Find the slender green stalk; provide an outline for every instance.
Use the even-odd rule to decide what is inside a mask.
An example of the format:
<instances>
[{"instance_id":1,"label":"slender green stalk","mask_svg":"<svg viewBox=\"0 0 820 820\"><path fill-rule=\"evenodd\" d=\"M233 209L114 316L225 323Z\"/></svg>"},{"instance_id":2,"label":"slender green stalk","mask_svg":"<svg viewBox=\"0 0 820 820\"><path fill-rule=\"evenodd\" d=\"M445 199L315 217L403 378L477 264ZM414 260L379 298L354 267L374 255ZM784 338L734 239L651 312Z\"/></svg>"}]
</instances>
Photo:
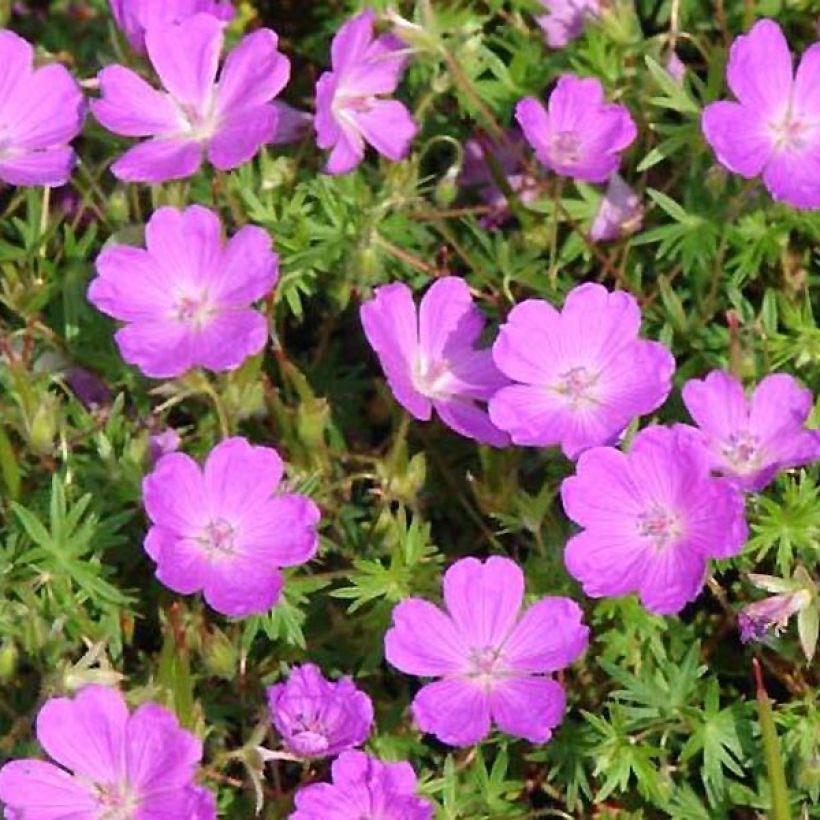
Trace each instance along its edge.
<instances>
[{"instance_id":1,"label":"slender green stalk","mask_svg":"<svg viewBox=\"0 0 820 820\"><path fill-rule=\"evenodd\" d=\"M753 665L756 684L756 691L764 754L769 778L771 801L771 820L791 820L789 794L785 776L780 746L775 725L773 712L770 700L764 686L759 662L754 658Z\"/></svg>"}]
</instances>

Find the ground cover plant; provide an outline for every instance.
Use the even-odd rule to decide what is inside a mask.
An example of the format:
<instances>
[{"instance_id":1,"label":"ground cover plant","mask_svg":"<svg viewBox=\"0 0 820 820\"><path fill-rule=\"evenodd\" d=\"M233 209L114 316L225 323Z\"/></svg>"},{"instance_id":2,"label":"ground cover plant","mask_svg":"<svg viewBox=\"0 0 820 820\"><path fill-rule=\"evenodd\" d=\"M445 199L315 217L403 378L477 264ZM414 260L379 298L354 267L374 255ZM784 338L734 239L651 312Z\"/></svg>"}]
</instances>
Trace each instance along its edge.
<instances>
[{"instance_id":1,"label":"ground cover plant","mask_svg":"<svg viewBox=\"0 0 820 820\"><path fill-rule=\"evenodd\" d=\"M820 8L810 0L414 0L404 2L165 0L0 3L0 806L13 820L145 820L292 817L301 820L425 820L429 818L807 818L820 816L820 718L817 706L820 334L815 319L820 272Z\"/></svg>"}]
</instances>

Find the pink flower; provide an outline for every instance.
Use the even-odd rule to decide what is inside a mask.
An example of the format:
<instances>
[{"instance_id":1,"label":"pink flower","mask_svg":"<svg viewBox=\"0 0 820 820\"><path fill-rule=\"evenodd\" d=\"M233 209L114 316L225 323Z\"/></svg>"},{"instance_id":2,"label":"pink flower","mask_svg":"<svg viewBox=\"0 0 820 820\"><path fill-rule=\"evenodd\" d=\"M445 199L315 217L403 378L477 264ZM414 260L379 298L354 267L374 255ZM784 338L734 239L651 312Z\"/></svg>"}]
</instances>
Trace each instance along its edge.
<instances>
[{"instance_id":1,"label":"pink flower","mask_svg":"<svg viewBox=\"0 0 820 820\"><path fill-rule=\"evenodd\" d=\"M574 459L586 448L614 442L633 419L656 410L668 396L675 367L673 355L660 343L639 339L641 316L635 297L621 291L612 293L599 284L584 284L570 291L560 312L543 300L526 300L512 309L493 346L493 358L500 371L517 383L498 390L489 402L490 419L498 427L509 432L515 444L545 447L560 444L566 457Z\"/></svg>"},{"instance_id":2,"label":"pink flower","mask_svg":"<svg viewBox=\"0 0 820 820\"><path fill-rule=\"evenodd\" d=\"M300 141L306 136L313 126L314 118L312 114L300 110L280 101L275 101L274 106L277 112L277 127L271 143L275 145L286 144Z\"/></svg>"},{"instance_id":3,"label":"pink flower","mask_svg":"<svg viewBox=\"0 0 820 820\"><path fill-rule=\"evenodd\" d=\"M123 358L153 378L176 377L197 366L217 371L232 370L263 349L269 335L266 317L251 308L250 304L270 293L278 277L278 260L268 234L258 227L245 226L224 244L218 215L196 204L182 211L166 206L154 212L146 227L146 249L117 244L104 249L96 260L97 276L89 287L88 298L99 310L127 324L114 335Z\"/></svg>"},{"instance_id":4,"label":"pink flower","mask_svg":"<svg viewBox=\"0 0 820 820\"><path fill-rule=\"evenodd\" d=\"M226 23L233 19L235 12L231 0L109 0L112 13L118 26L123 32L132 48L139 53L145 53L145 34L147 29L159 24L180 23L198 13L209 14Z\"/></svg>"},{"instance_id":5,"label":"pink flower","mask_svg":"<svg viewBox=\"0 0 820 820\"><path fill-rule=\"evenodd\" d=\"M77 83L65 67L55 63L34 69L34 50L28 42L11 31L0 29L0 65L2 69L0 80L0 181L16 186L62 185L68 181L75 162L75 154L69 144L81 131L85 115L84 97Z\"/></svg>"},{"instance_id":6,"label":"pink flower","mask_svg":"<svg viewBox=\"0 0 820 820\"><path fill-rule=\"evenodd\" d=\"M586 650L589 631L582 623L582 611L571 599L547 596L521 612L524 592L524 574L510 558L492 557L483 562L471 557L459 560L446 571L443 582L446 611L422 599L410 598L400 603L393 611L393 624L385 637L386 661L407 674L443 678L424 686L415 696L412 707L414 719L421 730L433 734L444 743L461 747L477 743L488 735L492 720L506 733L538 743L546 742L563 717L565 698L563 687L549 675L570 665Z\"/></svg>"},{"instance_id":7,"label":"pink flower","mask_svg":"<svg viewBox=\"0 0 820 820\"><path fill-rule=\"evenodd\" d=\"M613 240L634 232L640 228L643 215L643 209L638 196L619 174L615 172L610 179L608 186L590 230L589 237L596 242Z\"/></svg>"},{"instance_id":8,"label":"pink flower","mask_svg":"<svg viewBox=\"0 0 820 820\"><path fill-rule=\"evenodd\" d=\"M277 111L272 101L289 80L290 63L277 49L277 35L269 29L260 29L244 37L227 57L217 79L219 60L223 45L223 24L210 14L197 14L180 24L166 23L150 27L145 38L148 56L165 89L158 92L133 71L118 64L102 70L99 75L102 98L91 102L93 114L106 129L123 136L151 138L131 148L111 166L113 174L124 181L157 182L188 177L199 169L205 156L218 170L230 170L250 160L277 132Z\"/></svg>"},{"instance_id":9,"label":"pink flower","mask_svg":"<svg viewBox=\"0 0 820 820\"><path fill-rule=\"evenodd\" d=\"M410 289L401 282L377 288L372 299L361 306L361 319L368 341L377 354L397 401L416 419L427 421L435 410L446 425L463 435L500 448L508 443L507 436L491 423L485 410L476 403L488 401L497 389L507 383L493 363L490 351L474 348L484 327L484 319L473 303L468 284L458 277L444 277L433 284L422 299L417 313Z\"/></svg>"},{"instance_id":10,"label":"pink flower","mask_svg":"<svg viewBox=\"0 0 820 820\"><path fill-rule=\"evenodd\" d=\"M333 763L331 769L333 783L317 783L302 787L297 791L295 799L296 811L290 815L290 820L361 820L366 817L381 820L433 820L433 806L428 800L415 796L417 781L414 771L408 762L383 762L360 751L345 751Z\"/></svg>"},{"instance_id":11,"label":"pink flower","mask_svg":"<svg viewBox=\"0 0 820 820\"><path fill-rule=\"evenodd\" d=\"M283 463L275 449L251 445L242 437L225 438L209 454L203 470L186 454L174 453L163 456L143 482L143 501L151 524L143 547L157 565L157 579L176 592L189 595L202 590L209 605L222 614L238 617L267 612L277 602L284 582L279 568L303 564L313 556L318 545L317 525L321 514L313 501L304 495L278 491L283 475Z\"/></svg>"},{"instance_id":12,"label":"pink flower","mask_svg":"<svg viewBox=\"0 0 820 820\"><path fill-rule=\"evenodd\" d=\"M267 692L269 709L273 723L282 738L288 752L303 758L334 757L346 750L364 743L370 734L373 722L373 706L369 697L357 688L350 678L345 677L334 683L325 679L318 667L311 663L291 669L287 682L268 687Z\"/></svg>"},{"instance_id":13,"label":"pink flower","mask_svg":"<svg viewBox=\"0 0 820 820\"><path fill-rule=\"evenodd\" d=\"M746 643L752 640L760 640L767 636L771 629L777 635L787 628L788 623L792 616L800 613L812 603L811 593L805 589L798 589L792 591L778 594L747 605L740 610L737 617L738 623L741 633L741 642Z\"/></svg>"},{"instance_id":14,"label":"pink flower","mask_svg":"<svg viewBox=\"0 0 820 820\"><path fill-rule=\"evenodd\" d=\"M667 72L679 85L683 85L686 72L686 66L675 51L672 49L665 64L665 68Z\"/></svg>"},{"instance_id":15,"label":"pink flower","mask_svg":"<svg viewBox=\"0 0 820 820\"><path fill-rule=\"evenodd\" d=\"M331 174L344 174L356 167L363 160L366 142L391 160L398 161L406 156L417 128L407 108L399 101L383 98L395 91L405 65L404 44L393 35L373 36L374 12L367 10L347 21L340 29L332 41L332 70L321 75L317 83L315 124L319 148L332 149L325 171Z\"/></svg>"},{"instance_id":16,"label":"pink flower","mask_svg":"<svg viewBox=\"0 0 820 820\"><path fill-rule=\"evenodd\" d=\"M773 20L760 20L748 33L737 38L731 48L727 70L727 82L739 102L716 102L705 107L702 120L703 133L722 165L747 179L762 175L765 185L774 198L804 209L820 209L820 43L813 44L805 53L795 75L787 42L779 26Z\"/></svg>"},{"instance_id":17,"label":"pink flower","mask_svg":"<svg viewBox=\"0 0 820 820\"><path fill-rule=\"evenodd\" d=\"M786 374L772 374L761 380L748 400L738 379L723 371L713 371L703 380L690 380L683 386L683 401L699 428L701 440L711 467L729 478L741 489L758 492L769 483L779 471L820 460L820 431L805 429L814 404L812 392L800 386L794 378Z\"/></svg>"},{"instance_id":18,"label":"pink flower","mask_svg":"<svg viewBox=\"0 0 820 820\"><path fill-rule=\"evenodd\" d=\"M536 16L536 21L543 30L547 45L552 48L565 48L570 41L580 36L588 19L597 16L600 11L600 0L540 0L541 5L547 10L548 14Z\"/></svg>"},{"instance_id":19,"label":"pink flower","mask_svg":"<svg viewBox=\"0 0 820 820\"><path fill-rule=\"evenodd\" d=\"M94 684L85 688L74 698L51 698L38 713L36 730L39 743L58 765L34 758L7 762L0 771L0 799L6 808L6 816L21 820L104 820L108 818L188 818L192 820L215 820L216 812L212 794L194 784L194 776L202 755L202 745L192 734L180 728L176 718L164 708L152 703L143 704L130 715L123 696L114 689Z\"/></svg>"},{"instance_id":20,"label":"pink flower","mask_svg":"<svg viewBox=\"0 0 820 820\"><path fill-rule=\"evenodd\" d=\"M590 597L622 596L636 591L647 610L659 614L677 613L702 590L708 559L732 557L740 552L748 534L742 496L724 479L711 477L704 455L687 430L651 426L638 433L628 454L607 446L583 452L576 466L576 474L562 482L561 495L565 513L584 529L567 543L564 558L567 569Z\"/></svg>"},{"instance_id":21,"label":"pink flower","mask_svg":"<svg viewBox=\"0 0 820 820\"><path fill-rule=\"evenodd\" d=\"M540 162L557 174L591 182L603 182L618 168L621 152L635 140L638 131L625 105L605 103L603 87L597 78L582 78L568 74L561 77L549 98L546 109L540 101L532 97L521 100L516 107L516 118Z\"/></svg>"}]
</instances>

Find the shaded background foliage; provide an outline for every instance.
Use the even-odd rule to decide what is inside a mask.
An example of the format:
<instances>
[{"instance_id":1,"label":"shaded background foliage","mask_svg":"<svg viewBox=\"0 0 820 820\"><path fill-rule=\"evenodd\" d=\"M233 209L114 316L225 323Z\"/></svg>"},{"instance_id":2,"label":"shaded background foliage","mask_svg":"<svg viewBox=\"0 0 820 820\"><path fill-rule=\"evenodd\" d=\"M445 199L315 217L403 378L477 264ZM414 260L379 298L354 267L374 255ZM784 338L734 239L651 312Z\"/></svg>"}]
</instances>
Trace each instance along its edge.
<instances>
[{"instance_id":1,"label":"shaded background foliage","mask_svg":"<svg viewBox=\"0 0 820 820\"><path fill-rule=\"evenodd\" d=\"M77 146L81 164L67 188L48 192L0 190L0 759L36 753L31 720L43 698L89 682L126 680L129 699L163 701L206 739L205 777L226 817L251 818L260 789L266 818L286 816L296 785L323 777L324 765L277 764L263 773L252 742L270 744L263 692L290 664L310 659L331 674L352 674L375 701L378 729L369 746L377 755L410 759L444 817L748 817L768 814L770 795L750 660L758 656L771 695L794 816L820 816L820 724L816 701L817 670L806 665L795 630L746 648L738 640L735 611L760 595L745 577L751 571L789 577L798 566L816 568L820 522L816 468L786 475L746 504L752 535L743 555L721 564L701 597L676 618L652 617L633 600L585 600L562 566L562 547L571 531L556 493L572 466L555 451L481 449L437 424L411 423L394 402L361 332L357 306L376 284L401 280L418 289L445 272L466 276L494 323L526 295L558 302L574 284L592 280L633 291L643 306L645 335L666 341L679 361L675 384L724 366L752 382L777 369L794 373L816 393L820 384L820 334L812 314L818 300L820 216L774 203L762 187L725 174L700 136L699 111L722 94L727 45L758 16L775 16L797 53L817 39L815 2L668 0L620 2L565 51L546 50L527 0L401 3L402 14L424 25L436 45L413 60L400 92L422 125L410 159L396 165L372 158L349 177L324 177L312 140L264 153L232 174L200 173L188 183L125 187L106 171L123 144L90 120ZM565 594L579 600L594 631L590 650L563 676L570 702L567 717L549 745L537 747L497 735L473 750L451 751L412 730L406 709L417 684L383 663L382 639L394 603L411 593L436 598L442 567L462 555L509 554L525 567L530 595ZM147 526L140 505L140 480L149 468L149 434L169 426L181 432L185 452L202 457L228 430L277 447L288 461L291 485L312 495L323 510L321 554L311 564L288 573L284 601L268 615L234 623L159 586L140 544ZM96 253L111 238L134 241L153 208L196 201L218 210L231 231L250 221L271 231L283 273L267 309L273 342L264 353L225 377L196 373L158 384L123 364L112 342L113 326L84 300ZM621 169L646 203L643 230L628 239L595 246L585 236L603 191L543 175L543 190L529 211L494 232L479 227L482 205L456 185L460 143L509 123L514 103L527 94L542 95L565 69L600 77L610 96L628 105L641 130ZM116 38L104 1L4 4L11 26L87 79L113 60L133 60ZM326 65L330 37L357 3L243 2L228 36L261 24L275 28L295 69L284 99L309 109L315 80ZM687 73L682 87L663 70L674 28ZM686 418L677 390L656 416L663 422Z\"/></svg>"}]
</instances>

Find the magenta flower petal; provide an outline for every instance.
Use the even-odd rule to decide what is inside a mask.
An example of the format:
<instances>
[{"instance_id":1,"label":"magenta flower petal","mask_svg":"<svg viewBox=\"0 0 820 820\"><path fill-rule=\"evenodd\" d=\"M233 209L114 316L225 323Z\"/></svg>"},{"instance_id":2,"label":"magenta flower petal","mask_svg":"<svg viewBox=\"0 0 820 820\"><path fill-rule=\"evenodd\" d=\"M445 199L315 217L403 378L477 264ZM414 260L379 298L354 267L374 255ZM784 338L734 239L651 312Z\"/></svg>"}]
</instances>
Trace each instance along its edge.
<instances>
[{"instance_id":1,"label":"magenta flower petal","mask_svg":"<svg viewBox=\"0 0 820 820\"><path fill-rule=\"evenodd\" d=\"M0 64L4 67L0 84L0 180L15 185L62 185L67 181L74 163L74 154L68 144L81 130L85 114L84 98L76 81L63 66L54 63L34 69L34 50L27 41L8 30L0 30Z\"/></svg>"},{"instance_id":2,"label":"magenta flower petal","mask_svg":"<svg viewBox=\"0 0 820 820\"><path fill-rule=\"evenodd\" d=\"M271 141L274 145L291 143L301 141L313 127L313 115L308 112L302 111L282 102L275 102L274 106L277 113L277 122L276 131Z\"/></svg>"},{"instance_id":3,"label":"magenta flower petal","mask_svg":"<svg viewBox=\"0 0 820 820\"><path fill-rule=\"evenodd\" d=\"M207 602L222 614L238 617L265 612L277 602L283 582L279 567L303 563L311 558L317 549L319 512L314 503L302 495L277 493L282 476L282 461L273 448L253 446L240 437L226 439L211 451L203 471L187 456L177 453L163 456L143 482L143 499L152 525L145 542L145 549L157 564L157 577L170 588L185 595L202 588Z\"/></svg>"},{"instance_id":4,"label":"magenta flower petal","mask_svg":"<svg viewBox=\"0 0 820 820\"><path fill-rule=\"evenodd\" d=\"M739 36L731 47L727 69L727 82L739 102L718 102L705 106L701 129L722 165L748 179L762 174L764 183L774 198L804 209L820 209L820 95L817 90L817 79L820 74L820 47L816 44L806 51L794 77L791 53L782 31L774 20L757 21L748 34Z\"/></svg>"},{"instance_id":5,"label":"magenta flower petal","mask_svg":"<svg viewBox=\"0 0 820 820\"><path fill-rule=\"evenodd\" d=\"M708 559L734 556L741 550L747 536L742 496L726 481L709 475L709 466L696 440L688 431L652 426L638 433L628 454L605 447L590 449L579 457L575 476L565 479L560 490L566 515L586 529L567 543L564 559L568 570L591 597L615 596L637 591L646 609L659 614L677 613L701 592Z\"/></svg>"},{"instance_id":6,"label":"magenta flower petal","mask_svg":"<svg viewBox=\"0 0 820 820\"><path fill-rule=\"evenodd\" d=\"M153 183L186 178L198 170L202 162L203 154L201 144L191 139L173 137L152 139L133 146L111 165L111 169L116 177L125 181Z\"/></svg>"},{"instance_id":7,"label":"magenta flower petal","mask_svg":"<svg viewBox=\"0 0 820 820\"><path fill-rule=\"evenodd\" d=\"M196 365L219 371L233 369L263 349L269 335L266 318L252 309L250 303L270 291L277 278L277 258L271 249L269 236L259 228L245 227L225 245L221 236L221 224L216 214L200 206L191 206L183 211L164 206L153 214L146 228L146 250L120 246L106 247L97 259L97 277L89 287L88 298L97 308L113 317L129 323L114 335L124 358L149 376L159 378L178 376Z\"/></svg>"},{"instance_id":8,"label":"magenta flower petal","mask_svg":"<svg viewBox=\"0 0 820 820\"><path fill-rule=\"evenodd\" d=\"M724 371L712 371L704 380L688 380L683 389L684 403L698 426L706 456L712 468L726 475L742 490L758 491L768 484L780 470L811 463L820 458L820 431L805 429L813 406L813 395L788 374L772 374L761 380L748 401L740 381Z\"/></svg>"},{"instance_id":9,"label":"magenta flower petal","mask_svg":"<svg viewBox=\"0 0 820 820\"><path fill-rule=\"evenodd\" d=\"M418 599L407 599L394 609L392 626L385 635L385 656L388 662L406 673L443 679L423 686L414 699L412 709L418 727L451 745L471 745L485 738L493 718L502 730L543 743L559 721L563 710L563 695L556 692L562 688L545 675L566 667L586 649L589 631L581 621L581 611L570 599L546 598L521 613L524 580L522 570L508 558L492 557L483 563L472 557L459 560L448 569L443 580L446 611ZM532 705L517 717L512 712L529 699Z\"/></svg>"},{"instance_id":10,"label":"magenta flower petal","mask_svg":"<svg viewBox=\"0 0 820 820\"><path fill-rule=\"evenodd\" d=\"M34 817L44 820L59 820L68 816L80 820L94 820L98 815L99 806L91 787L57 766L35 759L9 761L0 770L0 800L5 806L5 816L11 820L22 820L26 817Z\"/></svg>"},{"instance_id":11,"label":"magenta flower petal","mask_svg":"<svg viewBox=\"0 0 820 820\"><path fill-rule=\"evenodd\" d=\"M563 687L554 679L530 677L513 679L498 686L492 693L490 704L493 719L502 732L540 744L545 743L551 738L553 729L560 724L564 716L566 697Z\"/></svg>"},{"instance_id":12,"label":"magenta flower petal","mask_svg":"<svg viewBox=\"0 0 820 820\"><path fill-rule=\"evenodd\" d=\"M458 432L494 446L505 446L507 437L493 425L477 401L486 401L506 380L483 352L473 348L483 328L483 317L474 304L467 283L456 277L444 277L433 284L423 298L417 314L410 290L406 285L398 283L377 288L372 299L361 306L361 320L368 340L378 356L396 399L417 419L429 420L434 405L443 421Z\"/></svg>"},{"instance_id":13,"label":"magenta flower petal","mask_svg":"<svg viewBox=\"0 0 820 820\"><path fill-rule=\"evenodd\" d=\"M600 10L599 0L540 0L541 5L547 10L547 14L537 16L536 21L544 32L545 40L548 46L552 48L564 48L572 40L580 36L588 19L597 15Z\"/></svg>"},{"instance_id":14,"label":"magenta flower petal","mask_svg":"<svg viewBox=\"0 0 820 820\"><path fill-rule=\"evenodd\" d=\"M623 179L619 174L615 173L611 177L597 214L591 226L589 236L594 242L613 240L635 231L640 227L643 211L638 196Z\"/></svg>"},{"instance_id":15,"label":"magenta flower petal","mask_svg":"<svg viewBox=\"0 0 820 820\"><path fill-rule=\"evenodd\" d=\"M369 697L357 688L350 678L345 677L336 682L331 682L323 677L319 668L311 663L292 669L286 682L267 688L268 705L274 726L281 736L286 750L303 758L332 757L367 741L373 723L373 706Z\"/></svg>"},{"instance_id":16,"label":"magenta flower petal","mask_svg":"<svg viewBox=\"0 0 820 820\"><path fill-rule=\"evenodd\" d=\"M364 157L365 143L369 143L380 153L395 161L406 157L417 127L406 107L397 101L384 99L383 95L393 94L398 84L405 62L402 43L393 36L374 37L373 27L374 17L372 10L366 10L345 23L336 34L331 47L332 69L319 78L316 88L316 116L314 121L318 147L332 150L325 171L333 175L350 172Z\"/></svg>"},{"instance_id":17,"label":"magenta flower petal","mask_svg":"<svg viewBox=\"0 0 820 820\"><path fill-rule=\"evenodd\" d=\"M207 156L212 165L219 170L231 170L251 160L263 145L271 141L276 133L277 112L273 106L263 105L251 109L241 110L224 117L219 130L209 142Z\"/></svg>"},{"instance_id":18,"label":"magenta flower petal","mask_svg":"<svg viewBox=\"0 0 820 820\"><path fill-rule=\"evenodd\" d=\"M664 402L670 390L675 361L665 346L639 338L640 312L634 297L623 292L610 292L600 285L584 284L570 291L560 314L547 303L528 299L512 310L493 347L493 358L500 371L520 384L501 388L489 401L489 415L495 425L509 432L514 443L538 446L560 444L566 456L574 459L587 447L613 442L633 418L654 411Z\"/></svg>"}]
</instances>

